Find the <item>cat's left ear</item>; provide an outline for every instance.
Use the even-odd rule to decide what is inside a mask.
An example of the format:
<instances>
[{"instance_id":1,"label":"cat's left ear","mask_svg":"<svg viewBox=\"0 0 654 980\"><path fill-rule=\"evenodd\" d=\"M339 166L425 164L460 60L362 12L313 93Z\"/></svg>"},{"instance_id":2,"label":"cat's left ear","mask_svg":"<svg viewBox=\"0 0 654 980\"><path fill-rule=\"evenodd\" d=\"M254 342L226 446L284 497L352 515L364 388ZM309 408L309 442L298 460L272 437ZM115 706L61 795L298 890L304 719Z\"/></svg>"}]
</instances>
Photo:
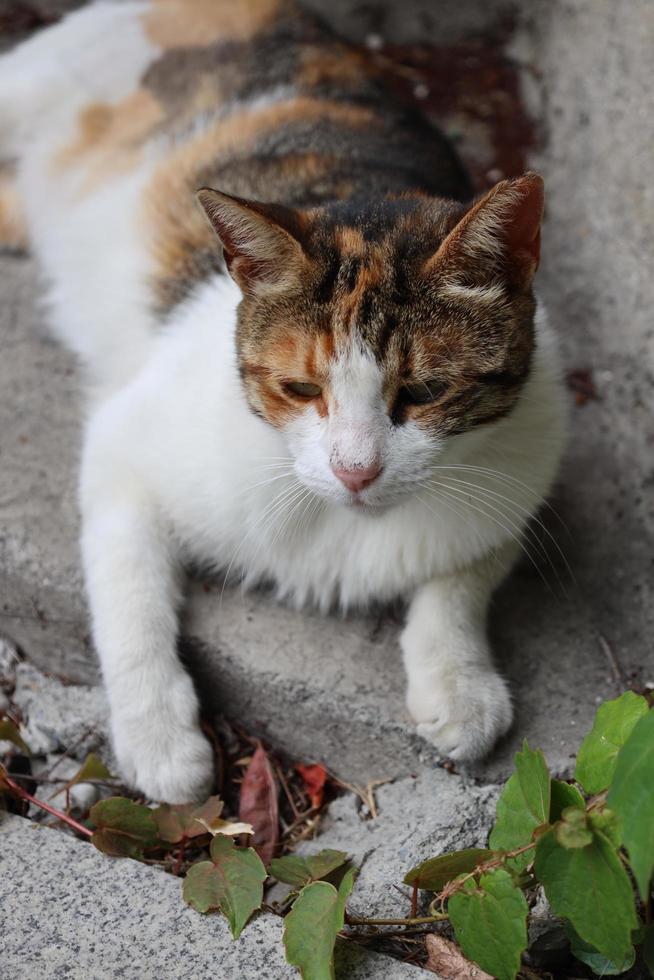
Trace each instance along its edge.
<instances>
[{"instance_id":1,"label":"cat's left ear","mask_svg":"<svg viewBox=\"0 0 654 980\"><path fill-rule=\"evenodd\" d=\"M308 262L301 244L302 218L299 212L282 206L243 199L204 187L196 195L223 246L226 265L232 277L245 293L262 295L282 291L292 286L298 279Z\"/></svg>"},{"instance_id":2,"label":"cat's left ear","mask_svg":"<svg viewBox=\"0 0 654 980\"><path fill-rule=\"evenodd\" d=\"M500 182L475 204L470 209L449 233L428 264L432 268L446 269L458 266L461 271L469 271L471 266L480 272L503 276L519 287L528 288L538 267L540 256L540 232L544 202L544 181L537 173L527 173L521 177Z\"/></svg>"}]
</instances>

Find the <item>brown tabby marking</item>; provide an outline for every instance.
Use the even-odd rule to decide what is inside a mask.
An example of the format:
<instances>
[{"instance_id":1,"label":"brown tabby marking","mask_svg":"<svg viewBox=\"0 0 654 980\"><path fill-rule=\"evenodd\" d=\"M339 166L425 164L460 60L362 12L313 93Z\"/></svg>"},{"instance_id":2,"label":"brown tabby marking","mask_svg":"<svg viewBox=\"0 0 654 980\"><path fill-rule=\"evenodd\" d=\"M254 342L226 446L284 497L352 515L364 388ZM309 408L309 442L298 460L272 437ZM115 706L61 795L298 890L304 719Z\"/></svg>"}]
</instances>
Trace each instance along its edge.
<instances>
[{"instance_id":1,"label":"brown tabby marking","mask_svg":"<svg viewBox=\"0 0 654 980\"><path fill-rule=\"evenodd\" d=\"M203 47L217 40L246 41L271 24L285 6L281 0L153 0L151 7L143 17L143 24L147 35L152 42L164 49L187 47Z\"/></svg>"},{"instance_id":2,"label":"brown tabby marking","mask_svg":"<svg viewBox=\"0 0 654 980\"><path fill-rule=\"evenodd\" d=\"M220 258L213 234L192 197L199 186L212 183L212 172L219 168L220 161L236 153L246 162L249 148L264 134L301 121L308 123L327 117L345 127L356 128L374 121L374 114L367 108L308 98L299 98L259 109L239 112L215 123L198 137L174 150L159 167L148 188L146 199L146 219L156 265L155 288L158 302L165 306L178 290L177 283L185 281L197 272L198 255L202 254L216 268L220 267ZM308 181L332 169L333 161L312 153L290 158L279 163L302 174Z\"/></svg>"}]
</instances>

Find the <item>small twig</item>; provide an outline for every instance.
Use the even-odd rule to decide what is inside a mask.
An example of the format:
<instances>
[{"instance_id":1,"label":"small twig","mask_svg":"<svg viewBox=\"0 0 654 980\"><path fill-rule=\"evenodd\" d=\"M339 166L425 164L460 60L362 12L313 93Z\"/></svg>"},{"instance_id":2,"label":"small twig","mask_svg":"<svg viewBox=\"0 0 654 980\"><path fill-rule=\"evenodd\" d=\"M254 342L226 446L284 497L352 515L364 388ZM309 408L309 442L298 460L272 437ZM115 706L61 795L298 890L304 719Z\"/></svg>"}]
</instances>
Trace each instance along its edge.
<instances>
[{"instance_id":1,"label":"small twig","mask_svg":"<svg viewBox=\"0 0 654 980\"><path fill-rule=\"evenodd\" d=\"M408 926L432 923L448 919L448 915L444 913L434 915L405 918L394 918L384 919L352 917L346 914L346 924L349 926L358 926L375 925L382 926L387 925Z\"/></svg>"},{"instance_id":2,"label":"small twig","mask_svg":"<svg viewBox=\"0 0 654 980\"><path fill-rule=\"evenodd\" d=\"M284 837L288 837L309 819L316 814L317 810L313 806L304 812L299 814L297 818L287 829L284 833Z\"/></svg>"},{"instance_id":3,"label":"small twig","mask_svg":"<svg viewBox=\"0 0 654 980\"><path fill-rule=\"evenodd\" d=\"M294 819L299 818L299 811L291 793L288 783L281 767L277 761L273 757L272 763L280 783L288 801L293 813Z\"/></svg>"},{"instance_id":4,"label":"small twig","mask_svg":"<svg viewBox=\"0 0 654 980\"><path fill-rule=\"evenodd\" d=\"M93 831L82 824L75 820L67 814L52 807L47 803L35 797L18 784L7 774L5 769L2 773L2 781L15 795L24 800L49 813L81 834L87 837L93 837Z\"/></svg>"},{"instance_id":5,"label":"small twig","mask_svg":"<svg viewBox=\"0 0 654 980\"><path fill-rule=\"evenodd\" d=\"M535 841L515 849L502 853L500 857L481 862L470 872L465 875L450 881L442 890L432 904L437 901L443 902L459 891L466 882L471 879L490 870L503 866L506 861L522 854L535 847Z\"/></svg>"},{"instance_id":6,"label":"small twig","mask_svg":"<svg viewBox=\"0 0 654 980\"><path fill-rule=\"evenodd\" d=\"M413 884L411 899L411 918L415 918L417 914L418 898L418 884L416 880Z\"/></svg>"},{"instance_id":7,"label":"small twig","mask_svg":"<svg viewBox=\"0 0 654 980\"><path fill-rule=\"evenodd\" d=\"M611 667L615 681L621 690L623 690L629 687L629 682L621 666L613 649L607 639L602 634L598 634L598 639L600 648L606 657Z\"/></svg>"}]
</instances>

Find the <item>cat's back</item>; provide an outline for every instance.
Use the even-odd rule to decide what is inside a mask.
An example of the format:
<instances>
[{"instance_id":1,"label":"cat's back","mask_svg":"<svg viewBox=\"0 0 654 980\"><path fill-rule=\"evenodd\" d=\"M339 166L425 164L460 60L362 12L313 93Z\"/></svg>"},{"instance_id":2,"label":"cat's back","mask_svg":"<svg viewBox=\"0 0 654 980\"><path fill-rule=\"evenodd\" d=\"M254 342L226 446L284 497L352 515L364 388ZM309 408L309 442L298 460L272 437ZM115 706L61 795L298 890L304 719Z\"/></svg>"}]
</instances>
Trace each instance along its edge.
<instances>
[{"instance_id":1,"label":"cat's back","mask_svg":"<svg viewBox=\"0 0 654 980\"><path fill-rule=\"evenodd\" d=\"M207 184L237 196L305 208L364 195L372 199L410 190L462 199L471 194L467 179L447 140L389 92L376 57L335 37L318 19L291 0L158 0L115 2L105 1L81 9L0 61L0 125L4 113L19 159L19 180L31 238L53 283L67 284L52 293L55 326L88 362L114 356L120 326L107 341L108 322L134 320L130 341L138 364L152 328L207 278L222 271L220 250L193 194ZM89 326L91 309L99 322L97 329Z\"/></svg>"}]
</instances>

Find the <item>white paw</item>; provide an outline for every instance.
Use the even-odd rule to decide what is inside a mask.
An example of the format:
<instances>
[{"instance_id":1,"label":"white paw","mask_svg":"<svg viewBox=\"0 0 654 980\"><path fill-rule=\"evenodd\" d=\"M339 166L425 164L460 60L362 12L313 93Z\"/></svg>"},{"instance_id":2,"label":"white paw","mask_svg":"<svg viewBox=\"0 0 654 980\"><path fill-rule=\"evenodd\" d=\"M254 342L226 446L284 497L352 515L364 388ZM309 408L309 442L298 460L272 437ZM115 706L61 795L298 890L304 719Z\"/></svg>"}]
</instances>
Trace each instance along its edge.
<instances>
[{"instance_id":1,"label":"white paw","mask_svg":"<svg viewBox=\"0 0 654 980\"><path fill-rule=\"evenodd\" d=\"M458 672L455 667L450 667L447 673L429 674L410 680L407 696L408 708L417 723L417 733L434 745L442 754L456 760L476 759L486 754L511 725L513 713L510 695L506 682L491 669L464 669Z\"/></svg>"},{"instance_id":2,"label":"white paw","mask_svg":"<svg viewBox=\"0 0 654 980\"><path fill-rule=\"evenodd\" d=\"M128 714L124 706L112 713L112 731L115 754L124 779L150 799L170 803L182 803L205 800L211 793L214 776L212 748L199 727L196 696L174 699L169 693L165 701L148 699L135 714L133 708Z\"/></svg>"}]
</instances>

